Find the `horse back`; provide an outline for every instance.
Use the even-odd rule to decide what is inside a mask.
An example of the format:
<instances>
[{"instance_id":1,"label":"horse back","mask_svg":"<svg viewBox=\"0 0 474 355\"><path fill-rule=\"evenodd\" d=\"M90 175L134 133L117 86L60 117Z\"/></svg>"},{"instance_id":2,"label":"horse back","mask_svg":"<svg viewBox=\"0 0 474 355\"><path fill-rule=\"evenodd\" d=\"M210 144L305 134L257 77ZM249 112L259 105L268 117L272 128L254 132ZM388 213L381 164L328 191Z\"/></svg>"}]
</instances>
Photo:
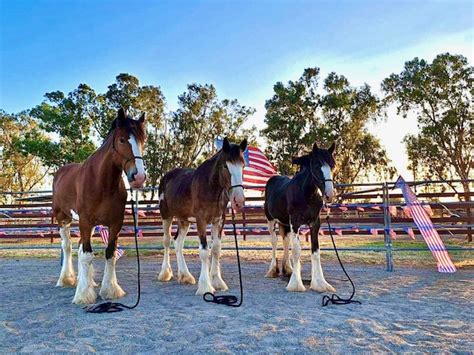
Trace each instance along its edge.
<instances>
[{"instance_id":1,"label":"horse back","mask_svg":"<svg viewBox=\"0 0 474 355\"><path fill-rule=\"evenodd\" d=\"M160 202L160 212L163 218L167 219L174 216L186 218L192 215L192 203L191 186L195 169L178 168L173 170L172 170L164 175L160 182L159 190Z\"/></svg>"},{"instance_id":2,"label":"horse back","mask_svg":"<svg viewBox=\"0 0 474 355\"><path fill-rule=\"evenodd\" d=\"M289 223L288 209L287 196L287 190L290 182L290 178L283 176L274 176L268 180L265 189L265 196L264 209L266 216L268 220L272 220L276 219L284 223Z\"/></svg>"}]
</instances>

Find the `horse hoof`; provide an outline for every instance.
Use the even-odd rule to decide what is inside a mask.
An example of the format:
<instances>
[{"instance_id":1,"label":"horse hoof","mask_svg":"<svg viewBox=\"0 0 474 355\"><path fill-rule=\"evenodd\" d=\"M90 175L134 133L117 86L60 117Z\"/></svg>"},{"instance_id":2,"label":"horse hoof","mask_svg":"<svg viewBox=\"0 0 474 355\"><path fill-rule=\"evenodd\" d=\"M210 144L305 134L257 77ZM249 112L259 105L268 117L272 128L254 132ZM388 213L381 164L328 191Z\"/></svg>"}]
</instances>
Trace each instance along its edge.
<instances>
[{"instance_id":1,"label":"horse hoof","mask_svg":"<svg viewBox=\"0 0 474 355\"><path fill-rule=\"evenodd\" d=\"M91 287L81 292L76 289L76 293L73 299L72 303L75 304L94 304L96 301L97 296L93 288Z\"/></svg>"},{"instance_id":2,"label":"horse hoof","mask_svg":"<svg viewBox=\"0 0 474 355\"><path fill-rule=\"evenodd\" d=\"M212 286L208 284L208 285L199 286L197 292L196 290L196 295L203 295L207 293L212 293L213 295L216 291Z\"/></svg>"},{"instance_id":3,"label":"horse hoof","mask_svg":"<svg viewBox=\"0 0 474 355\"><path fill-rule=\"evenodd\" d=\"M265 276L267 278L275 278L279 276L279 271L278 267L274 267L269 269Z\"/></svg>"},{"instance_id":4,"label":"horse hoof","mask_svg":"<svg viewBox=\"0 0 474 355\"><path fill-rule=\"evenodd\" d=\"M116 299L124 297L126 293L123 290L118 284L114 285L108 285L108 287L104 287L104 285L102 285L99 295L101 296L101 298L105 300Z\"/></svg>"},{"instance_id":5,"label":"horse hoof","mask_svg":"<svg viewBox=\"0 0 474 355\"><path fill-rule=\"evenodd\" d=\"M328 283L326 282L324 283L317 284L315 283L311 283L310 288L311 290L322 293L325 292L336 292L335 288Z\"/></svg>"},{"instance_id":6,"label":"horse hoof","mask_svg":"<svg viewBox=\"0 0 474 355\"><path fill-rule=\"evenodd\" d=\"M60 277L57 282L56 287L72 287L76 286L76 284L77 280L75 275L70 275L72 276Z\"/></svg>"},{"instance_id":7,"label":"horse hoof","mask_svg":"<svg viewBox=\"0 0 474 355\"><path fill-rule=\"evenodd\" d=\"M178 272L178 283L183 284L188 284L193 285L197 282L196 281L192 274L188 273L180 274Z\"/></svg>"},{"instance_id":8,"label":"horse hoof","mask_svg":"<svg viewBox=\"0 0 474 355\"><path fill-rule=\"evenodd\" d=\"M298 279L293 275L288 284L286 288L288 292L302 292L306 291L306 289L301 279Z\"/></svg>"},{"instance_id":9,"label":"horse hoof","mask_svg":"<svg viewBox=\"0 0 474 355\"><path fill-rule=\"evenodd\" d=\"M158 277L158 280L162 282L166 282L170 281L173 277L173 273L171 268L166 268L168 269L162 269Z\"/></svg>"},{"instance_id":10,"label":"horse hoof","mask_svg":"<svg viewBox=\"0 0 474 355\"><path fill-rule=\"evenodd\" d=\"M222 279L223 278L213 278L212 281L212 286L215 290L222 291L226 291L228 290L228 286L226 284Z\"/></svg>"}]
</instances>

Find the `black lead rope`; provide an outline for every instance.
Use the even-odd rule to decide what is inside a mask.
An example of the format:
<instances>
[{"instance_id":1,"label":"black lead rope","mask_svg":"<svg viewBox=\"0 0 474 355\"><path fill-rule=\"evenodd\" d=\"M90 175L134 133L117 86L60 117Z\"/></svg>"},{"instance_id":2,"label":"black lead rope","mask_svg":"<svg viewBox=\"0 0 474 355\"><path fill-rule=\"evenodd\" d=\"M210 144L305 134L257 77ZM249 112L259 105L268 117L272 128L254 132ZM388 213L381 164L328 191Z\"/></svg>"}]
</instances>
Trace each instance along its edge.
<instances>
[{"instance_id":1,"label":"black lead rope","mask_svg":"<svg viewBox=\"0 0 474 355\"><path fill-rule=\"evenodd\" d=\"M235 214L232 208L232 220L234 235L235 244L237 257L239 276L240 290L240 303L235 295L225 295L217 296L212 293L208 292L203 295L204 301L212 303L221 304L232 307L241 307L243 300L243 290L241 270L239 251L238 244L236 228L235 219Z\"/></svg>"},{"instance_id":2,"label":"black lead rope","mask_svg":"<svg viewBox=\"0 0 474 355\"><path fill-rule=\"evenodd\" d=\"M352 280L346 271L340 258L338 252L334 239L332 232L331 226L329 220L329 215L327 215L326 218L332 242L337 258L342 269L347 278L350 282L352 286L352 293L350 297L346 299L341 298L337 294L333 294L330 296L325 295L322 299L322 306L324 307L330 304L341 305L353 303L361 304L361 302L353 299L356 291L355 286Z\"/></svg>"},{"instance_id":3,"label":"black lead rope","mask_svg":"<svg viewBox=\"0 0 474 355\"><path fill-rule=\"evenodd\" d=\"M130 187L133 220L134 222L134 233L136 253L137 258L138 284L138 295L136 303L132 307L121 303L115 302L106 302L90 306L84 307L87 313L111 313L120 312L126 309L130 310L136 308L140 301L141 292L140 275L140 263L138 245L138 241L137 237L138 231L136 213L135 213L137 206L135 206L136 202L133 198L133 192Z\"/></svg>"}]
</instances>

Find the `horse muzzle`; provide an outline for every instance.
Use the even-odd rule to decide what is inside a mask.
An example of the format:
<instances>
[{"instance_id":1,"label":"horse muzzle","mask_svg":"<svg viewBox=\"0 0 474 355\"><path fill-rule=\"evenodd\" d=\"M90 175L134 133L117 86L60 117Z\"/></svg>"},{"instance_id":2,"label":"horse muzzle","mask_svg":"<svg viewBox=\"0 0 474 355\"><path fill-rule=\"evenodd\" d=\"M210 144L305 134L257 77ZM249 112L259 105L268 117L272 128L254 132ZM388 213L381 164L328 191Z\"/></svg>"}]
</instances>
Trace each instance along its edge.
<instances>
[{"instance_id":1,"label":"horse muzzle","mask_svg":"<svg viewBox=\"0 0 474 355\"><path fill-rule=\"evenodd\" d=\"M131 187L134 188L142 188L146 179L146 174L136 173L129 176L128 175L128 179Z\"/></svg>"},{"instance_id":2,"label":"horse muzzle","mask_svg":"<svg viewBox=\"0 0 474 355\"><path fill-rule=\"evenodd\" d=\"M331 203L333 201L334 195L334 191L330 191L332 192L326 193L324 195L324 202L327 203Z\"/></svg>"},{"instance_id":3,"label":"horse muzzle","mask_svg":"<svg viewBox=\"0 0 474 355\"><path fill-rule=\"evenodd\" d=\"M245 197L243 193L236 193L231 196L231 203L232 209L234 209L236 211L241 211L244 206L245 201Z\"/></svg>"}]
</instances>

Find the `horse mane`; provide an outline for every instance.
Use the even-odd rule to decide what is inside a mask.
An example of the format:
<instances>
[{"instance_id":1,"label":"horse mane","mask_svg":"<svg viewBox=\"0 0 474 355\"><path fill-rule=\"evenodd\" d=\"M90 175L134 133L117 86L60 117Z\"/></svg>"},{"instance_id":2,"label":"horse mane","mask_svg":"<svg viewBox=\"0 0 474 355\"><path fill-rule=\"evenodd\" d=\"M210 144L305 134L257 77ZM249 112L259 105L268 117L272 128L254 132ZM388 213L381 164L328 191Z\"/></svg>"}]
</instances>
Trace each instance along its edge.
<instances>
[{"instance_id":1,"label":"horse mane","mask_svg":"<svg viewBox=\"0 0 474 355\"><path fill-rule=\"evenodd\" d=\"M120 126L126 129L129 134L133 134L139 143L141 144L145 143L146 133L143 126L138 121L134 119L127 115L127 118L121 122ZM118 118L115 118L112 122L108 134L104 140L104 144L108 140L110 136L112 136L118 126Z\"/></svg>"},{"instance_id":2,"label":"horse mane","mask_svg":"<svg viewBox=\"0 0 474 355\"><path fill-rule=\"evenodd\" d=\"M329 165L332 170L335 166L335 161L334 157L330 154L328 150L324 149L318 149L316 157L315 157L321 164L322 165L325 163Z\"/></svg>"}]
</instances>

